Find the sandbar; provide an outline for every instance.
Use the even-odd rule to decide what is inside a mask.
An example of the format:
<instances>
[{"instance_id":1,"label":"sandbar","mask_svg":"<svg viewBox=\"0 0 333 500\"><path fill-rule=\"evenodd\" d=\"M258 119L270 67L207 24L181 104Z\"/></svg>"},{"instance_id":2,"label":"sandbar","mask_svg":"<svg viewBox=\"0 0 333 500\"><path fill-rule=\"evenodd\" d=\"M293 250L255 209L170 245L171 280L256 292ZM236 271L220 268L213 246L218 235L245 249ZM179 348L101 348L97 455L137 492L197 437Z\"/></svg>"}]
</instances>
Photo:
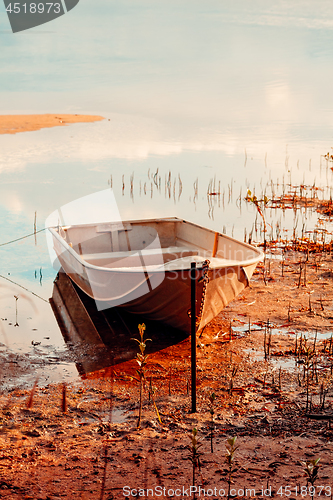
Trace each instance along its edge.
<instances>
[{"instance_id":1,"label":"sandbar","mask_svg":"<svg viewBox=\"0 0 333 500\"><path fill-rule=\"evenodd\" d=\"M21 132L37 131L43 128L49 128L59 126L64 126L75 123L84 123L101 121L105 119L104 117L91 115L67 114L35 114L33 115L0 115L0 134L15 134Z\"/></svg>"}]
</instances>

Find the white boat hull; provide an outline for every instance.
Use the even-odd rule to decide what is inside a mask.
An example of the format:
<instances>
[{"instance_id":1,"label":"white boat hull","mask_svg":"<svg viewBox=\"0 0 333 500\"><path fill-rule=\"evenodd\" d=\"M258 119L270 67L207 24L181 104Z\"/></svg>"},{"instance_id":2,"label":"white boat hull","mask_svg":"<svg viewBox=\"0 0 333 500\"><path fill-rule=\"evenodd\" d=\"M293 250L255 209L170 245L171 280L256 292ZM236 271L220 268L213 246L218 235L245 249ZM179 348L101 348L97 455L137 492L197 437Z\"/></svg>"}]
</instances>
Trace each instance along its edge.
<instances>
[{"instance_id":1,"label":"white boat hull","mask_svg":"<svg viewBox=\"0 0 333 500\"><path fill-rule=\"evenodd\" d=\"M195 260L197 267L197 299L196 304L198 330L208 324L231 301L247 286L258 261L262 258L262 253L256 248L223 235L182 220L174 218L140 221L129 221L121 224L74 226L50 229L59 263L67 274L84 292L95 300L99 309L118 306L138 315L138 321L142 322L146 318L160 321L187 332L191 329L189 315L191 300L191 292L190 263ZM209 264L205 266L207 259Z\"/></svg>"}]
</instances>

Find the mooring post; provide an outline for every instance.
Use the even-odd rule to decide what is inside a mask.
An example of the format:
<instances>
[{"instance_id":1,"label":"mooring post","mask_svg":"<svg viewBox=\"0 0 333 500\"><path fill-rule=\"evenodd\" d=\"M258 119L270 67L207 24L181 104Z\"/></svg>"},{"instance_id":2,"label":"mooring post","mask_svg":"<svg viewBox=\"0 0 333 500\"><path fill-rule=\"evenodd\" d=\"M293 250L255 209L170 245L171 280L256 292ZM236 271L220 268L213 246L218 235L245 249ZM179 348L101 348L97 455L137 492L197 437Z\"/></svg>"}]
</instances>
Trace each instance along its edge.
<instances>
[{"instance_id":1,"label":"mooring post","mask_svg":"<svg viewBox=\"0 0 333 500\"><path fill-rule=\"evenodd\" d=\"M190 274L191 280L191 398L192 406L191 413L196 413L196 263L192 261Z\"/></svg>"}]
</instances>

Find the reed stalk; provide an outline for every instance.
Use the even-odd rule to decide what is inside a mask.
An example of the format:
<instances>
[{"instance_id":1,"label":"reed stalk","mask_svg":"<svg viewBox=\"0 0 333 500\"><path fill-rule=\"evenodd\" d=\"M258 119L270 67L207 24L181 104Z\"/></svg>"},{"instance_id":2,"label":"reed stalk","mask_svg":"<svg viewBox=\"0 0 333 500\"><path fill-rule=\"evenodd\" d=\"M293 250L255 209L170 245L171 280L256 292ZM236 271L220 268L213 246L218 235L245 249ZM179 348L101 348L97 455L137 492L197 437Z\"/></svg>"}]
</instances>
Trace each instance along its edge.
<instances>
[{"instance_id":1,"label":"reed stalk","mask_svg":"<svg viewBox=\"0 0 333 500\"><path fill-rule=\"evenodd\" d=\"M209 396L210 410L211 419L210 426L210 437L211 453L213 453L213 442L214 424L214 404L216 397L215 393L213 393Z\"/></svg>"}]
</instances>

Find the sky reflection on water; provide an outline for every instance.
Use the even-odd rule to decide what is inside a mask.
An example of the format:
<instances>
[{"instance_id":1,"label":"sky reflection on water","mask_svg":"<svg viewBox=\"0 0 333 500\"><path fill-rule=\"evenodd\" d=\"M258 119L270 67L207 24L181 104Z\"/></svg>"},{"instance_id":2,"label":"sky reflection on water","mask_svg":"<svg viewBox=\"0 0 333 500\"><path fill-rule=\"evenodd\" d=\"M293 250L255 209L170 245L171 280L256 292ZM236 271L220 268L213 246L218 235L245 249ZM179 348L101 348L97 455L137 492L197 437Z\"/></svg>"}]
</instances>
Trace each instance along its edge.
<instances>
[{"instance_id":1,"label":"sky reflection on water","mask_svg":"<svg viewBox=\"0 0 333 500\"><path fill-rule=\"evenodd\" d=\"M329 1L266 2L259 0L249 3L244 0L231 2L187 0L180 2L159 0L123 1L86 0L66 15L46 25L13 35L2 3L0 7L0 105L2 114L49 113L68 113L99 114L107 118L103 122L75 125L0 137L0 189L1 243L32 232L35 211L38 228L42 228L46 217L60 206L82 196L107 188L112 183L122 218L165 216L178 216L221 231L224 225L228 233L242 239L245 229L251 229L255 216L254 208L236 205L237 198L246 194L247 188L261 192L270 180L331 186L331 172L321 157L332 145L333 106L331 88L333 65L333 20ZM53 274L42 233L37 246L30 240L1 248L1 273L38 290L46 300L51 294ZM215 187L225 191L225 203L214 199L212 210L207 201L208 183L215 178ZM161 178L161 192L154 187L151 198L152 173L158 171ZM170 170L172 174L171 196L165 191L165 180ZM287 214L284 225L292 226L292 214ZM131 198L129 184L134 172L134 190ZM41 268L43 275L42 286L35 277ZM182 193L179 197L179 176L182 182ZM228 197L229 186L233 187L232 198ZM193 184L198 180L197 198ZM314 227L315 219L307 224Z\"/></svg>"}]
</instances>

